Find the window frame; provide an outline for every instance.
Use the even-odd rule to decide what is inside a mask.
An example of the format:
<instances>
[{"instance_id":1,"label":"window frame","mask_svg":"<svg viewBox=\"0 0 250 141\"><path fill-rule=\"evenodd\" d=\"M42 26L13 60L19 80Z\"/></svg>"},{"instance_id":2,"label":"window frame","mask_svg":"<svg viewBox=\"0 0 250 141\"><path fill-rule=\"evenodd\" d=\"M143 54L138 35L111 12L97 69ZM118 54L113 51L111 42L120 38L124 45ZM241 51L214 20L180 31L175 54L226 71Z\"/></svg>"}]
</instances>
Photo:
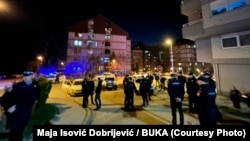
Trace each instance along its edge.
<instances>
[{"instance_id":1,"label":"window frame","mask_svg":"<svg viewBox=\"0 0 250 141\"><path fill-rule=\"evenodd\" d=\"M246 47L250 47L250 43L249 45L241 45L240 38L241 35L250 35L250 30L247 31L237 33L229 34L226 34L221 36L221 45L222 49L233 48ZM236 46L228 47L224 47L223 44L223 39L228 39L229 38L236 38L236 41L237 45Z\"/></svg>"}]
</instances>

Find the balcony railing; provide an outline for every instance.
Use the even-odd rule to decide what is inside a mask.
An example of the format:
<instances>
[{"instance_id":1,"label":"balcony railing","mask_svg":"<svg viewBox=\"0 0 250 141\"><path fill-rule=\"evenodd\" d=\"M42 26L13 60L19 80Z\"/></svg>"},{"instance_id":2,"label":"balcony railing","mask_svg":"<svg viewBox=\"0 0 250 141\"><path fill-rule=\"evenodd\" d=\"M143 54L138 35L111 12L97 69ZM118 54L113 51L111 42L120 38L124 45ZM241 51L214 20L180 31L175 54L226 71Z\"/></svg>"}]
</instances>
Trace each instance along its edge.
<instances>
[{"instance_id":1,"label":"balcony railing","mask_svg":"<svg viewBox=\"0 0 250 141\"><path fill-rule=\"evenodd\" d=\"M199 19L185 24L183 24L183 27L186 27L196 24L203 22L203 19Z\"/></svg>"}]
</instances>

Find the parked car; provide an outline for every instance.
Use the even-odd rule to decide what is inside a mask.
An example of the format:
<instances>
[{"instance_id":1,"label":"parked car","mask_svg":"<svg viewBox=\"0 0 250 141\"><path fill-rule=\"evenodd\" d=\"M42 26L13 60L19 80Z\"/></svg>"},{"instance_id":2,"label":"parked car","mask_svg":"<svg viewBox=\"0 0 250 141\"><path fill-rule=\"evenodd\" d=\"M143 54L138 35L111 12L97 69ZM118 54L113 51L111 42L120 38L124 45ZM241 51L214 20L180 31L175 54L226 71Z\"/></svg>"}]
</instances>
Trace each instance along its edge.
<instances>
[{"instance_id":1,"label":"parked car","mask_svg":"<svg viewBox=\"0 0 250 141\"><path fill-rule=\"evenodd\" d=\"M98 77L102 79L104 81L106 77L115 77L115 74L113 74L109 72L105 72L99 75L95 75L94 79L96 79L96 81Z\"/></svg>"},{"instance_id":2,"label":"parked car","mask_svg":"<svg viewBox=\"0 0 250 141\"><path fill-rule=\"evenodd\" d=\"M147 75L147 73L143 72L135 74L132 76L134 80L136 83L140 83L140 82L142 78L142 77L146 77Z\"/></svg>"},{"instance_id":3,"label":"parked car","mask_svg":"<svg viewBox=\"0 0 250 141\"><path fill-rule=\"evenodd\" d=\"M47 79L52 81L52 83L56 83L56 76L46 76ZM61 83L66 80L66 76L65 75L61 75L60 73L59 78L59 82Z\"/></svg>"},{"instance_id":4,"label":"parked car","mask_svg":"<svg viewBox=\"0 0 250 141\"><path fill-rule=\"evenodd\" d=\"M81 86L83 79L74 79L72 80L66 80L62 82L61 88L67 93L71 96L81 96L82 94L82 84Z\"/></svg>"},{"instance_id":5,"label":"parked car","mask_svg":"<svg viewBox=\"0 0 250 141\"><path fill-rule=\"evenodd\" d=\"M109 76L105 77L105 78L102 84L103 85L103 89L106 90L117 90L118 87L117 86L116 78L113 76Z\"/></svg>"}]
</instances>

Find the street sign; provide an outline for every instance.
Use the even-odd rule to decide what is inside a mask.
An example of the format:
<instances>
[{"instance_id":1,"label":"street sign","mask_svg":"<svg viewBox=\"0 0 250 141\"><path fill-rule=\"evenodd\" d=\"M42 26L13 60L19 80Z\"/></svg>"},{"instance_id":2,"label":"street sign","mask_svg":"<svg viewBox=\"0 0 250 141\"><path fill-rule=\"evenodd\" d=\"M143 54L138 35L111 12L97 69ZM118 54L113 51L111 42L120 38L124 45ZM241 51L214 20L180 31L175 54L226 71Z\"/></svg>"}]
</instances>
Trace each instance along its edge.
<instances>
[{"instance_id":1,"label":"street sign","mask_svg":"<svg viewBox=\"0 0 250 141\"><path fill-rule=\"evenodd\" d=\"M160 65L159 64L156 68L156 69L158 72L162 72L163 71L163 67Z\"/></svg>"}]
</instances>

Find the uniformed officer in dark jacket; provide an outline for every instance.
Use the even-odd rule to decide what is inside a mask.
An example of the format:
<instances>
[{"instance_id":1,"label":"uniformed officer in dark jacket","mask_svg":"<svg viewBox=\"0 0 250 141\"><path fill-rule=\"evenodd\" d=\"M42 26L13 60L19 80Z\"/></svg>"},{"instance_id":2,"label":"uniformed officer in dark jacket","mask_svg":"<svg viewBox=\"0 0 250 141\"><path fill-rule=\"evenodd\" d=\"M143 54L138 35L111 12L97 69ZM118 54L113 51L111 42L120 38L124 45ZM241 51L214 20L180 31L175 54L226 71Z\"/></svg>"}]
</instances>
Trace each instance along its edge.
<instances>
[{"instance_id":1,"label":"uniformed officer in dark jacket","mask_svg":"<svg viewBox=\"0 0 250 141\"><path fill-rule=\"evenodd\" d=\"M187 79L183 74L182 70L181 72L180 70L178 73L178 78L181 82L181 88L182 96L184 96L185 92L185 87ZM183 100L183 97L182 98Z\"/></svg>"},{"instance_id":2,"label":"uniformed officer in dark jacket","mask_svg":"<svg viewBox=\"0 0 250 141\"><path fill-rule=\"evenodd\" d=\"M137 90L134 82L132 78L133 77L129 77L129 80L126 86L125 87L126 91L127 103L125 106L126 111L127 110L132 109L134 109L134 92L135 94Z\"/></svg>"},{"instance_id":3,"label":"uniformed officer in dark jacket","mask_svg":"<svg viewBox=\"0 0 250 141\"><path fill-rule=\"evenodd\" d=\"M189 112L193 113L197 113L198 112L197 109L197 92L199 88L199 85L197 83L197 78L195 77L193 73L189 73L187 80L186 86L187 90L189 106Z\"/></svg>"},{"instance_id":4,"label":"uniformed officer in dark jacket","mask_svg":"<svg viewBox=\"0 0 250 141\"><path fill-rule=\"evenodd\" d=\"M213 85L209 84L209 82L208 78L202 76L198 78L197 82L199 85L199 90L197 94L198 94L199 98L199 110L198 112L200 125L204 125L209 126L217 125L218 118L219 115L217 107L215 101L216 103L216 93Z\"/></svg>"},{"instance_id":5,"label":"uniformed officer in dark jacket","mask_svg":"<svg viewBox=\"0 0 250 141\"><path fill-rule=\"evenodd\" d=\"M9 141L22 141L23 139L23 134L25 130L27 124L30 119L36 108L36 104L40 96L40 90L41 92L39 85L34 79L34 73L31 71L25 71L23 74L23 81L17 83L7 90L3 97L1 97L0 102L4 108L6 112L7 120L7 126L10 130L9 135Z\"/></svg>"},{"instance_id":6,"label":"uniformed officer in dark jacket","mask_svg":"<svg viewBox=\"0 0 250 141\"><path fill-rule=\"evenodd\" d=\"M173 73L172 75L171 73L171 77L168 81L168 93L170 97L170 103L172 115L172 124L175 125L177 124L176 109L178 109L180 121L180 125L183 125L184 123L184 118L182 106L183 95L182 86L182 82L178 79L177 75Z\"/></svg>"}]
</instances>

